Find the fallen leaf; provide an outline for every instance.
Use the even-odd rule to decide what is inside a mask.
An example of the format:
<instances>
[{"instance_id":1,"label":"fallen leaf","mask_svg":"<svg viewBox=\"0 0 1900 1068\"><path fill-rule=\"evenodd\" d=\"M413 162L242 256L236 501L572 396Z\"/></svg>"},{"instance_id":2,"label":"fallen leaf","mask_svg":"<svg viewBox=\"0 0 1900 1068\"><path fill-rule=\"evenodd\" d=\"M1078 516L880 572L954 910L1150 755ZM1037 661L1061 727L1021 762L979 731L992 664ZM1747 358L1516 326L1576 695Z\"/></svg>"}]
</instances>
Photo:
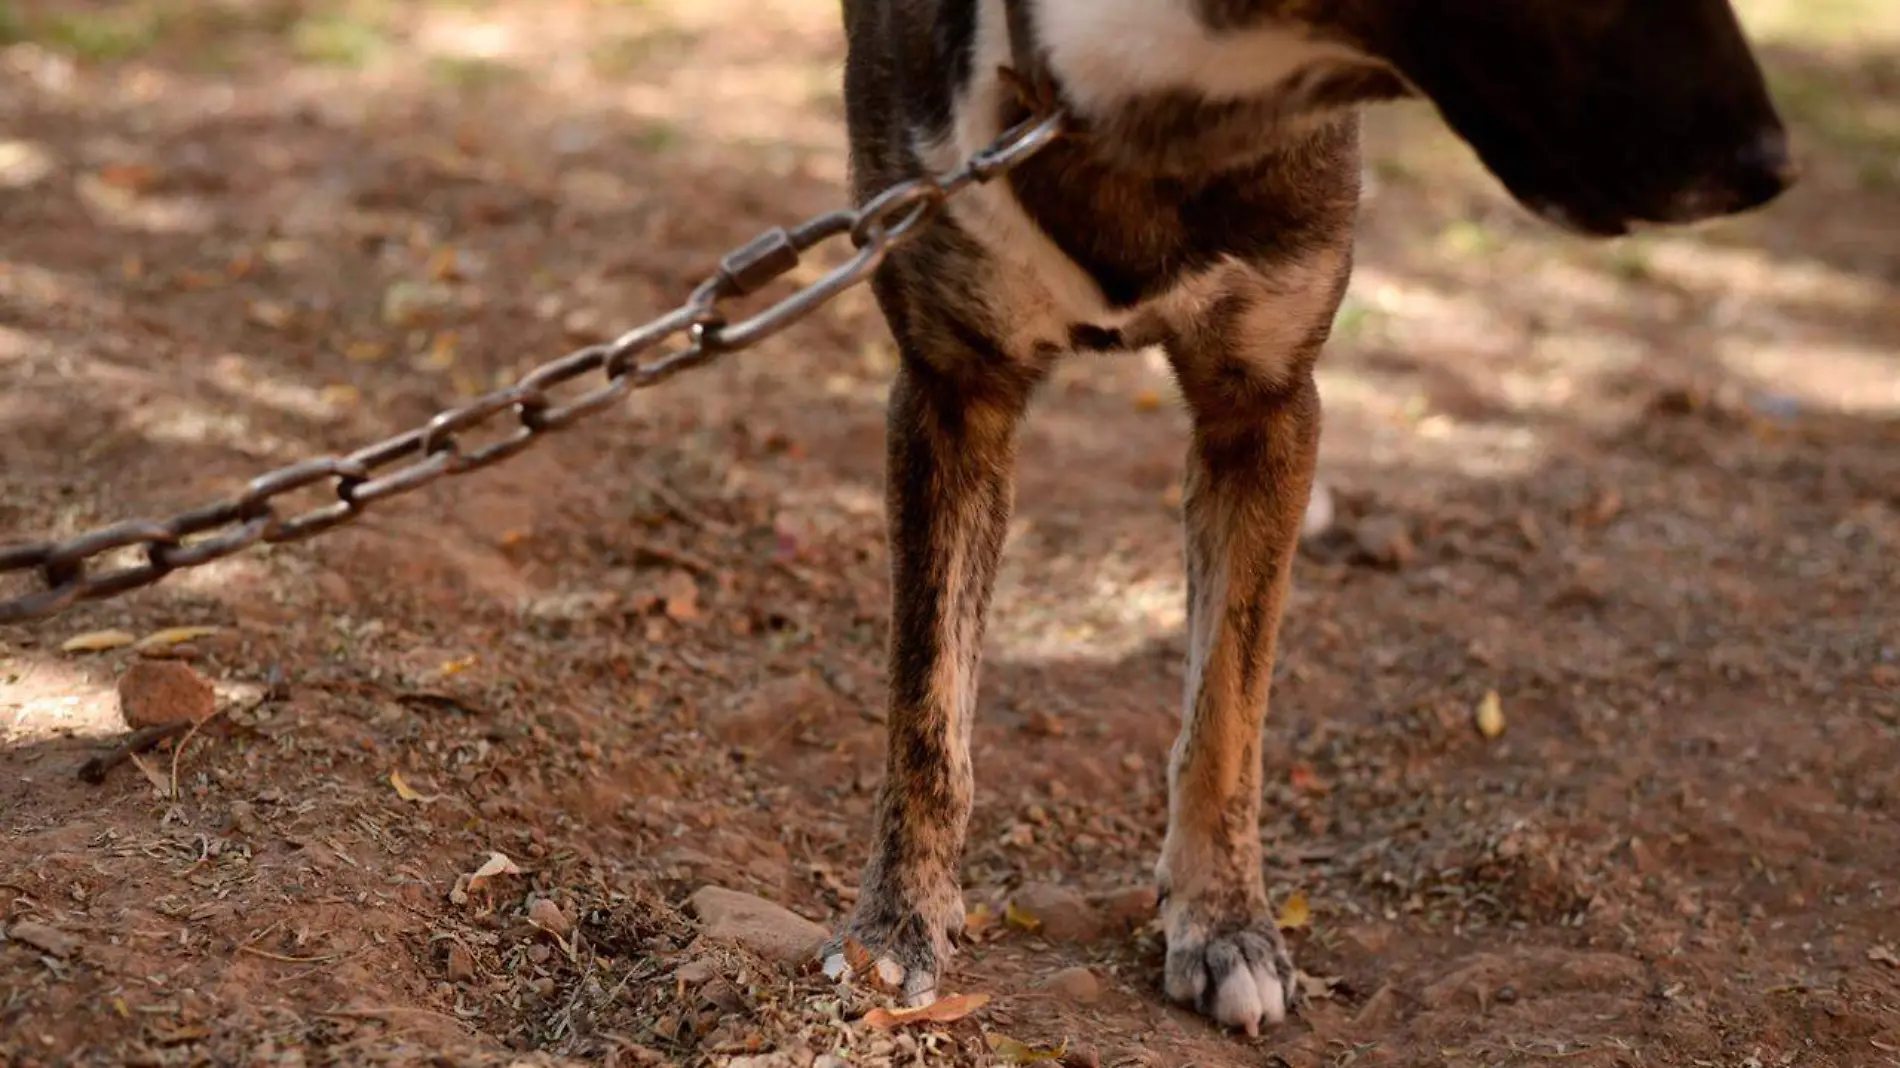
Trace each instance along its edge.
<instances>
[{"instance_id":1,"label":"fallen leaf","mask_svg":"<svg viewBox=\"0 0 1900 1068\"><path fill-rule=\"evenodd\" d=\"M1303 891L1295 891L1284 902L1276 922L1279 930L1295 930L1307 927L1311 920L1310 906Z\"/></svg>"},{"instance_id":2,"label":"fallen leaf","mask_svg":"<svg viewBox=\"0 0 1900 1068\"><path fill-rule=\"evenodd\" d=\"M459 883L452 895L452 901L456 893L460 893L465 901L467 894L479 889L489 880L502 875L521 874L521 869L505 855L498 852L491 852L487 861L474 872L466 875L466 884Z\"/></svg>"},{"instance_id":3,"label":"fallen leaf","mask_svg":"<svg viewBox=\"0 0 1900 1068\"><path fill-rule=\"evenodd\" d=\"M213 626L185 626L164 629L151 633L136 642L135 648L143 650L174 646L221 633L221 628Z\"/></svg>"},{"instance_id":4,"label":"fallen leaf","mask_svg":"<svg viewBox=\"0 0 1900 1068\"><path fill-rule=\"evenodd\" d=\"M1006 1064L1026 1065L1059 1061L1067 1054L1067 1041L1057 1047L1033 1046L1000 1034L990 1033L985 1036L987 1044L994 1054Z\"/></svg>"},{"instance_id":5,"label":"fallen leaf","mask_svg":"<svg viewBox=\"0 0 1900 1068\"><path fill-rule=\"evenodd\" d=\"M966 913L965 924L965 933L973 939L978 940L995 925L997 918L987 904L979 904L975 909Z\"/></svg>"},{"instance_id":6,"label":"fallen leaf","mask_svg":"<svg viewBox=\"0 0 1900 1068\"><path fill-rule=\"evenodd\" d=\"M428 803L438 799L441 795L423 795L413 789L401 775L399 771L392 770L388 777L391 785L402 800L409 802Z\"/></svg>"},{"instance_id":7,"label":"fallen leaf","mask_svg":"<svg viewBox=\"0 0 1900 1068\"><path fill-rule=\"evenodd\" d=\"M1331 1000L1334 989L1344 978L1336 976L1332 977L1312 975L1303 971L1297 971L1296 978L1303 996L1309 1000Z\"/></svg>"},{"instance_id":8,"label":"fallen leaf","mask_svg":"<svg viewBox=\"0 0 1900 1068\"><path fill-rule=\"evenodd\" d=\"M1036 933L1042 926L1041 919L1021 908L1012 900L1006 907L1004 917L1005 922L1009 925L1029 933Z\"/></svg>"},{"instance_id":9,"label":"fallen leaf","mask_svg":"<svg viewBox=\"0 0 1900 1068\"><path fill-rule=\"evenodd\" d=\"M94 652L110 650L134 644L137 639L131 633L121 630L112 629L83 633L67 640L60 648L65 652Z\"/></svg>"},{"instance_id":10,"label":"fallen leaf","mask_svg":"<svg viewBox=\"0 0 1900 1068\"><path fill-rule=\"evenodd\" d=\"M63 959L71 956L80 947L80 940L73 935L45 924L30 920L19 920L6 930L7 938L29 945L55 957Z\"/></svg>"},{"instance_id":11,"label":"fallen leaf","mask_svg":"<svg viewBox=\"0 0 1900 1068\"><path fill-rule=\"evenodd\" d=\"M1884 945L1876 945L1868 950L1867 956L1870 961L1887 965L1893 968L1900 969L1900 955L1896 954L1894 950Z\"/></svg>"},{"instance_id":12,"label":"fallen leaf","mask_svg":"<svg viewBox=\"0 0 1900 1068\"><path fill-rule=\"evenodd\" d=\"M246 310L247 318L253 323L274 330L281 330L290 325L294 317L294 310L288 305L281 302L266 300L255 300L248 303Z\"/></svg>"},{"instance_id":13,"label":"fallen leaf","mask_svg":"<svg viewBox=\"0 0 1900 1068\"><path fill-rule=\"evenodd\" d=\"M1491 739L1499 737L1505 731L1505 722L1500 696L1496 690L1488 690L1476 709L1475 718L1477 728L1484 737Z\"/></svg>"},{"instance_id":14,"label":"fallen leaf","mask_svg":"<svg viewBox=\"0 0 1900 1068\"><path fill-rule=\"evenodd\" d=\"M890 1010L878 1006L866 1013L861 1022L871 1028L883 1030L919 1023L950 1023L967 1017L989 1002L989 994L964 994L943 998L923 1006Z\"/></svg>"},{"instance_id":15,"label":"fallen leaf","mask_svg":"<svg viewBox=\"0 0 1900 1068\"><path fill-rule=\"evenodd\" d=\"M445 371L455 366L458 360L457 347L457 335L452 331L445 331L434 334L427 350L418 357L417 364L419 369L431 371Z\"/></svg>"},{"instance_id":16,"label":"fallen leaf","mask_svg":"<svg viewBox=\"0 0 1900 1068\"><path fill-rule=\"evenodd\" d=\"M136 193L142 193L157 185L158 175L153 168L139 164L114 164L102 167L97 174L98 180L110 186Z\"/></svg>"},{"instance_id":17,"label":"fallen leaf","mask_svg":"<svg viewBox=\"0 0 1900 1068\"><path fill-rule=\"evenodd\" d=\"M128 753L127 757L155 789L160 798L171 798L171 784L167 777L135 753Z\"/></svg>"},{"instance_id":18,"label":"fallen leaf","mask_svg":"<svg viewBox=\"0 0 1900 1068\"><path fill-rule=\"evenodd\" d=\"M662 588L666 616L677 622L692 622L701 616L698 601L699 589L691 574L683 570L677 570L670 573Z\"/></svg>"}]
</instances>

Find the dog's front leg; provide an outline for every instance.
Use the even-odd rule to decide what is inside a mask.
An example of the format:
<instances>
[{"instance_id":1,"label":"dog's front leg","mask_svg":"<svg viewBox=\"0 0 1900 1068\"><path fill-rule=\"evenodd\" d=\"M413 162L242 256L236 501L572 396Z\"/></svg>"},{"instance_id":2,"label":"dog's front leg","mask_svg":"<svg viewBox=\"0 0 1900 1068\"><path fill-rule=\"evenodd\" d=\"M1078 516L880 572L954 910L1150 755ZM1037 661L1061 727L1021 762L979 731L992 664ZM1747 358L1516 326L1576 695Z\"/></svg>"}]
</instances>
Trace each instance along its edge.
<instances>
[{"instance_id":1,"label":"dog's front leg","mask_svg":"<svg viewBox=\"0 0 1900 1068\"><path fill-rule=\"evenodd\" d=\"M1257 1033L1262 1022L1280 1022L1298 999L1297 980L1265 893L1259 827L1263 729L1278 633L1302 519L1314 483L1321 410L1311 370L1344 287L1350 254L1337 247L1327 254L1246 282L1211 305L1213 313L1184 330L1167 346L1194 422L1186 475L1184 509L1190 642L1183 725L1171 754L1169 823L1158 870L1167 945L1165 988L1169 996L1226 1025Z\"/></svg>"},{"instance_id":2,"label":"dog's front leg","mask_svg":"<svg viewBox=\"0 0 1900 1068\"><path fill-rule=\"evenodd\" d=\"M879 288L902 351L888 413L887 509L892 569L893 618L890 645L887 773L877 803L875 837L854 916L824 952L828 973L845 964L844 937L855 938L873 954L886 980L897 982L909 1004L928 1003L965 917L957 872L975 787L969 748L985 619L1013 502L1016 428L1038 376L989 348L977 330L947 325L931 308L911 306L894 283Z\"/></svg>"}]
</instances>

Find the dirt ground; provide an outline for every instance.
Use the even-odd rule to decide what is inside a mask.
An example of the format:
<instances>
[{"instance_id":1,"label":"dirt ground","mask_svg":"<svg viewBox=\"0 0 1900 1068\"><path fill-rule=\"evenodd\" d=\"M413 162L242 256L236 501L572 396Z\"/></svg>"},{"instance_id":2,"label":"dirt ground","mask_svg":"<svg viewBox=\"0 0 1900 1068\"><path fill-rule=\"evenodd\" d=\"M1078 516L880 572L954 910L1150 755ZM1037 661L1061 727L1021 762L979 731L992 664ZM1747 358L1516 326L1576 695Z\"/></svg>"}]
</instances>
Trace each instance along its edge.
<instances>
[{"instance_id":1,"label":"dirt ground","mask_svg":"<svg viewBox=\"0 0 1900 1068\"><path fill-rule=\"evenodd\" d=\"M731 1064L980 1064L1027 1057L1002 1037L1106 1065L1900 1066L1900 13L1876 0L1812 4L1748 4L1808 169L1802 188L1763 216L1599 246L1556 235L1517 210L1421 107L1374 117L1361 265L1322 374L1338 525L1302 554L1269 728L1266 843L1276 901L1309 905L1290 937L1317 996L1295 1021L1256 1040L1218 1032L1160 996L1160 937L1141 915L1092 939L1061 942L1003 918L1018 887L1054 883L1108 898L1145 886L1159 843L1183 658L1177 483L1186 424L1160 363L1144 354L1077 359L1059 373L1027 428L1019 510L994 615L976 743L979 795L964 877L974 936L947 985L992 1000L960 1022L882 1032L859 1018L877 999L700 939L685 899L707 883L760 895L829 926L849 910L881 769L887 578L879 482L890 341L862 290L756 350L679 379L487 472L438 484L308 544L255 551L32 626L0 628L0 930L0 1065ZM681 299L723 252L759 231L842 205L840 46L832 0L514 0L449 4L40 0L0 11L0 542L200 505L274 464L356 447ZM220 713L175 752L165 746L89 785L74 773L124 732L114 686L140 650L67 650L77 634L218 627L169 650L217 683ZM1044 982L1080 964L1102 983L1092 1002ZM465 886L494 852L520 869ZM1476 726L1493 692L1502 734Z\"/></svg>"}]
</instances>

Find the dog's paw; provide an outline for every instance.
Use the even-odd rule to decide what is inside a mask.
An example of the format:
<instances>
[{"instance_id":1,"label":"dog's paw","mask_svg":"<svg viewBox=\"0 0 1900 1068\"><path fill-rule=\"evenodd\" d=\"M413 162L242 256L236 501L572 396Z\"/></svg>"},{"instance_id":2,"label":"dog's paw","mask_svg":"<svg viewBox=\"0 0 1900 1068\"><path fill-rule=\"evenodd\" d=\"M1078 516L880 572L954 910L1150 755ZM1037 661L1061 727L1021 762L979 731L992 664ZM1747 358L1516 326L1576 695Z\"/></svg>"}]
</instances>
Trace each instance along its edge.
<instances>
[{"instance_id":1,"label":"dog's paw","mask_svg":"<svg viewBox=\"0 0 1900 1068\"><path fill-rule=\"evenodd\" d=\"M860 911L839 934L820 946L819 955L824 974L835 981L849 976L860 984L868 983L898 995L904 1005L915 1008L936 1001L938 978L949 953L947 935L934 937L925 918L914 914L896 922L869 922Z\"/></svg>"},{"instance_id":2,"label":"dog's paw","mask_svg":"<svg viewBox=\"0 0 1900 1068\"><path fill-rule=\"evenodd\" d=\"M1243 1029L1250 1037L1259 1035L1262 1025L1279 1025L1298 1004L1299 990L1295 968L1273 919L1265 913L1235 917L1211 916L1184 902L1169 908L1164 986L1168 997L1225 1026Z\"/></svg>"}]
</instances>

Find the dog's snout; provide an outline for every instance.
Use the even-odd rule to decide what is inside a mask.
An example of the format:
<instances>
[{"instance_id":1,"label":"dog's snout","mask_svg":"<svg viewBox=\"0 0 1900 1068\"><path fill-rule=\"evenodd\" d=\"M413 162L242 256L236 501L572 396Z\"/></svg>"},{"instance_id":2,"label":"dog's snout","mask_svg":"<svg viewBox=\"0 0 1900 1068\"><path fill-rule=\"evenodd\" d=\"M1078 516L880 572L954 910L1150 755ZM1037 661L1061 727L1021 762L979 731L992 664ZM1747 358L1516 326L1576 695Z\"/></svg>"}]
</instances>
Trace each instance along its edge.
<instances>
[{"instance_id":1,"label":"dog's snout","mask_svg":"<svg viewBox=\"0 0 1900 1068\"><path fill-rule=\"evenodd\" d=\"M1793 157L1786 132L1775 126L1763 131L1737 154L1732 185L1744 201L1737 210L1755 207L1772 199L1793 185L1798 175L1798 167Z\"/></svg>"},{"instance_id":2,"label":"dog's snout","mask_svg":"<svg viewBox=\"0 0 1900 1068\"><path fill-rule=\"evenodd\" d=\"M1770 127L1750 140L1700 181L1677 196L1665 221L1690 222L1749 211L1769 203L1791 187L1797 179L1798 171L1785 132L1778 127Z\"/></svg>"},{"instance_id":3,"label":"dog's snout","mask_svg":"<svg viewBox=\"0 0 1900 1068\"><path fill-rule=\"evenodd\" d=\"M1780 127L1771 127L1762 131L1736 152L1729 166L1713 180L1720 192L1710 198L1712 206L1725 213L1741 212L1759 207L1773 200L1793 185L1798 171L1786 134Z\"/></svg>"}]
</instances>

